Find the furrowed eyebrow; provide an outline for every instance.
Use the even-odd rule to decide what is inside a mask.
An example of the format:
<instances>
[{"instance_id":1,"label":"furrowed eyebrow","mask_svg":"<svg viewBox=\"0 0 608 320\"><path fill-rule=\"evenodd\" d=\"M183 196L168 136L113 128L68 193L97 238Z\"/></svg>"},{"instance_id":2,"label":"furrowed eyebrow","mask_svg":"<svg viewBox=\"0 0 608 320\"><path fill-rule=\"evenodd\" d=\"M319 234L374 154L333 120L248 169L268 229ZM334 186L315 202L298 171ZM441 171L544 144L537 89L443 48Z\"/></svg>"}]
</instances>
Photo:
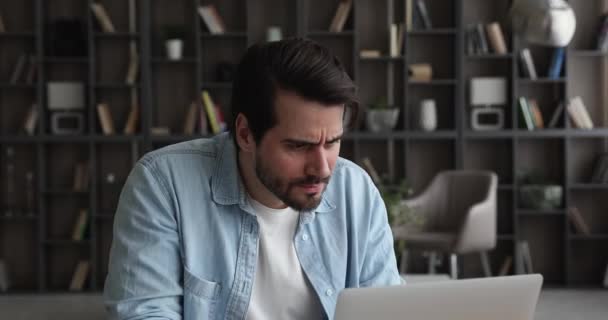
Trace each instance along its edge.
<instances>
[{"instance_id":1,"label":"furrowed eyebrow","mask_svg":"<svg viewBox=\"0 0 608 320\"><path fill-rule=\"evenodd\" d=\"M294 139L288 139L290 138L282 140L283 143L292 144L315 145L319 144L318 143L304 140ZM336 137L331 139L331 140L326 141L326 143L333 143L338 141L342 139L343 134L341 134Z\"/></svg>"}]
</instances>

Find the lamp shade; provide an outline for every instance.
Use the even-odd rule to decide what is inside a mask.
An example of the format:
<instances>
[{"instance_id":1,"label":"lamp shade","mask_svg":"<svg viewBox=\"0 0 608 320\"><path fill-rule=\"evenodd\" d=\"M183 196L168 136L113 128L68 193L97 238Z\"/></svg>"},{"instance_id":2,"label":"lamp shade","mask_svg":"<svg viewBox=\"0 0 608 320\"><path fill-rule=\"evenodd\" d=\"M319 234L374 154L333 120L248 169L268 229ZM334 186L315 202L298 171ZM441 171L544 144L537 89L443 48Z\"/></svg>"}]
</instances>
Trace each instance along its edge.
<instances>
[{"instance_id":1,"label":"lamp shade","mask_svg":"<svg viewBox=\"0 0 608 320\"><path fill-rule=\"evenodd\" d=\"M471 79L470 84L470 105L475 106L506 105L507 101L507 82L506 78L500 77L476 77Z\"/></svg>"},{"instance_id":2,"label":"lamp shade","mask_svg":"<svg viewBox=\"0 0 608 320\"><path fill-rule=\"evenodd\" d=\"M510 16L514 32L522 37L527 41L531 43L557 47L566 47L571 40L574 34L576 27L576 20L574 12L568 3L563 0L515 0L511 8Z\"/></svg>"}]
</instances>

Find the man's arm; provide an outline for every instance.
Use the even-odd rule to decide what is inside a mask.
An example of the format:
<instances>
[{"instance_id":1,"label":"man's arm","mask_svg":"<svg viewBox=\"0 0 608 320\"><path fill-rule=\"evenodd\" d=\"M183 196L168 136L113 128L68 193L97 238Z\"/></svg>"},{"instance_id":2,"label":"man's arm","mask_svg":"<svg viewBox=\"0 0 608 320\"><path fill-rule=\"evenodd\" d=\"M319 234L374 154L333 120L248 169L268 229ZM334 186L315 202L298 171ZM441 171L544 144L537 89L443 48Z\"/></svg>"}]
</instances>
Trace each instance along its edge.
<instances>
[{"instance_id":1,"label":"man's arm","mask_svg":"<svg viewBox=\"0 0 608 320\"><path fill-rule=\"evenodd\" d=\"M182 319L182 264L180 256L180 246L175 211L169 196L168 186L151 166L143 160L137 163L129 176L121 194L114 222L113 240L110 255L108 271L104 291L104 300L111 319L127 319L131 320L148 319Z\"/></svg>"},{"instance_id":2,"label":"man's arm","mask_svg":"<svg viewBox=\"0 0 608 320\"><path fill-rule=\"evenodd\" d=\"M367 245L365 251L365 256L361 270L360 279L360 287L397 285L403 283L398 271L396 261L394 250L394 242L391 230L388 221L387 212L383 201L377 189L374 186L369 206L371 214L368 235Z\"/></svg>"}]
</instances>

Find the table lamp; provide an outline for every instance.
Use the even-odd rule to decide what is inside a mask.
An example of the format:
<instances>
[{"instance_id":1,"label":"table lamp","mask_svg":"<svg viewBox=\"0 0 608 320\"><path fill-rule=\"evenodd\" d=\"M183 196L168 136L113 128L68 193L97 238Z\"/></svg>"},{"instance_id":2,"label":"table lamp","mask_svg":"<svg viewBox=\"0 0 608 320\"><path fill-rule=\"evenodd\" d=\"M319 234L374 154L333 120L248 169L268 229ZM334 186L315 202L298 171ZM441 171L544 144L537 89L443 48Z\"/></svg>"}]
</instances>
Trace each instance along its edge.
<instances>
[{"instance_id":1,"label":"table lamp","mask_svg":"<svg viewBox=\"0 0 608 320\"><path fill-rule=\"evenodd\" d=\"M470 84L470 104L473 108L471 115L471 126L473 130L499 130L503 128L504 122L504 113L503 109L496 106L504 106L507 102L507 82L506 78L496 77L476 77L471 79Z\"/></svg>"}]
</instances>

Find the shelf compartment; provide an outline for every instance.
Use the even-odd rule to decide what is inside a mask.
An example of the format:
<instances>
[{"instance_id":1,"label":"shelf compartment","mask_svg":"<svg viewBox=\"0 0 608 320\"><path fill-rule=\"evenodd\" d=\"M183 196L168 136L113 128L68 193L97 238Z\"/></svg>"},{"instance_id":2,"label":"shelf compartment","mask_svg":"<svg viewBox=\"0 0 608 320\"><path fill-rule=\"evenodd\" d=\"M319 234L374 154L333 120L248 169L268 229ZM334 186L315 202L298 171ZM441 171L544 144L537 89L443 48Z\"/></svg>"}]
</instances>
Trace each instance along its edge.
<instances>
[{"instance_id":1,"label":"shelf compartment","mask_svg":"<svg viewBox=\"0 0 608 320\"><path fill-rule=\"evenodd\" d=\"M533 273L541 273L545 279L545 283L550 284L564 284L564 263L565 253L563 246L565 238L564 231L564 220L562 216L558 215L549 216L537 215L532 216L520 217L518 226L519 232L518 239L527 241L529 245L533 268Z\"/></svg>"},{"instance_id":2,"label":"shelf compartment","mask_svg":"<svg viewBox=\"0 0 608 320\"><path fill-rule=\"evenodd\" d=\"M568 264L568 271L569 285L582 286L601 286L603 281L606 270L606 261L608 261L608 241L588 241L578 241L582 239L577 239L577 241L570 241L569 244L570 246Z\"/></svg>"},{"instance_id":3,"label":"shelf compartment","mask_svg":"<svg viewBox=\"0 0 608 320\"><path fill-rule=\"evenodd\" d=\"M512 170L513 162L513 142L508 138L503 140L474 140L466 141L464 145L464 169L487 170L494 172L498 175L499 183L504 184L511 184L514 182Z\"/></svg>"}]
</instances>

